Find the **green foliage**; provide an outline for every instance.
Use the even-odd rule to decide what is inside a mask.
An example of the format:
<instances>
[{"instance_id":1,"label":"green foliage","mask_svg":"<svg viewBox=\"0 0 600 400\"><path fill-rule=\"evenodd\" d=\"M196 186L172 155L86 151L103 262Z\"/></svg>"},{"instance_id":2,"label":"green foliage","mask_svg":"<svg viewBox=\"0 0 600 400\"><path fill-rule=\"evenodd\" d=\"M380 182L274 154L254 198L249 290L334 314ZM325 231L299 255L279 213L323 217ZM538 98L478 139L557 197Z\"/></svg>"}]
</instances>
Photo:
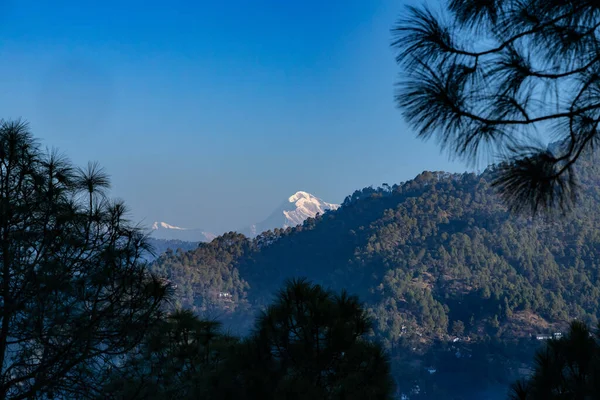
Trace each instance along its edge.
<instances>
[{"instance_id":1,"label":"green foliage","mask_svg":"<svg viewBox=\"0 0 600 400\"><path fill-rule=\"evenodd\" d=\"M559 1L551 0L450 0L441 2L441 15L425 2L419 7L409 6L393 30L398 63L404 68L396 97L405 117L421 138L434 137L454 155L476 162L490 153L504 161L497 171L495 185L513 208L535 212L540 208L551 211L557 207L568 208L575 196L577 183L575 169L588 152L594 152L599 135L600 99L598 92L600 64L598 57L600 10L596 2L584 0ZM540 144L539 133L559 138L563 145L550 148Z\"/></svg>"},{"instance_id":2,"label":"green foliage","mask_svg":"<svg viewBox=\"0 0 600 400\"><path fill-rule=\"evenodd\" d=\"M188 311L178 311L156 327L138 353L130 356L115 374L111 383L105 388L105 395L115 398L142 399L199 398L278 399L389 399L393 391L389 361L380 346L365 339L371 323L355 297L343 293L336 295L304 280L289 282L268 309L256 322L255 333L242 341L223 334L216 323L200 319Z\"/></svg>"},{"instance_id":3,"label":"green foliage","mask_svg":"<svg viewBox=\"0 0 600 400\"><path fill-rule=\"evenodd\" d=\"M495 169L491 168L480 175L425 172L413 180L391 187L363 189L348 197L340 209L311 220L298 227L264 233L252 242L240 236L230 251L222 238L217 248L204 245L194 251L196 258L223 257L230 261L229 276L238 276L245 284L241 295L246 297L249 309L243 313L248 317L268 306L272 300L270 296L290 277L307 276L318 283L336 290L345 288L361 297L372 320L375 335L391 353L394 365L404 374L410 375L403 363L418 360L426 353L445 351L437 342L446 343L458 335L472 346L477 342L486 344L480 351L488 355L500 350L490 347L488 339L514 342L525 339L528 344L518 345L528 352L537 343L529 340L532 335L563 330L572 317L595 323L600 313L600 186L598 163L587 158L579 171L581 196L577 209L561 220L517 218L510 214L491 188ZM477 382L500 380L504 386L508 377L491 366L499 363L498 357L482 357L464 366L471 372L488 371ZM175 262L176 268L209 270L219 265L212 261L200 264ZM519 355L511 350L501 350L503 359L520 359ZM182 255L162 256L158 264L183 259ZM418 374L418 380L435 378L438 382L453 371L449 371L424 378ZM519 369L518 365L506 365L506 369Z\"/></svg>"},{"instance_id":4,"label":"green foliage","mask_svg":"<svg viewBox=\"0 0 600 400\"><path fill-rule=\"evenodd\" d=\"M441 339L452 333L453 321L463 321L465 335L482 338L487 334L508 337L528 336L546 328L546 323L561 323L575 317L595 322L600 311L600 283L596 278L600 273L600 238L597 197L582 198L580 206L572 215L561 221L514 218L497 199L489 183L494 173L492 169L482 175L464 174L424 173L412 181L387 189L371 189L356 193L337 211L321 217L308 229L308 224L286 231L250 257L243 257L237 262L240 273L250 284L249 299L259 305L265 303L264 293L272 291L286 277L304 274L335 289L348 288L365 299L374 317L375 330L390 347L411 336L417 341ZM582 174L582 188L593 193L597 168L591 164Z\"/></svg>"},{"instance_id":5,"label":"green foliage","mask_svg":"<svg viewBox=\"0 0 600 400\"><path fill-rule=\"evenodd\" d=\"M457 320L452 323L452 329L451 333L456 336L460 336L464 334L465 330L465 327L463 322L459 320Z\"/></svg>"},{"instance_id":6,"label":"green foliage","mask_svg":"<svg viewBox=\"0 0 600 400\"><path fill-rule=\"evenodd\" d=\"M239 339L223 334L218 322L202 320L188 310L184 311L180 310L170 314L167 318L155 325L143 344L136 351L129 354L123 365L113 371L112 378L103 391L102 398L153 399L170 399L213 398L219 388L215 383L223 372L223 367Z\"/></svg>"},{"instance_id":7,"label":"green foliage","mask_svg":"<svg viewBox=\"0 0 600 400\"><path fill-rule=\"evenodd\" d=\"M255 337L259 351L268 362L263 374L268 374L269 370L277 371L277 382L273 389L275 393L274 398L367 399L383 399L389 397L392 387L389 363L379 346L365 340L370 330L370 321L355 297L343 292L337 296L317 285L313 285L303 279L287 283L271 306L258 318Z\"/></svg>"},{"instance_id":8,"label":"green foliage","mask_svg":"<svg viewBox=\"0 0 600 400\"><path fill-rule=\"evenodd\" d=\"M595 399L600 397L600 344L597 338L592 335L588 327L583 322L573 321L567 335L559 339L550 340L545 347L536 354L534 372L529 379L516 382L512 385L510 399L515 400L547 400L570 399Z\"/></svg>"},{"instance_id":9,"label":"green foliage","mask_svg":"<svg viewBox=\"0 0 600 400\"><path fill-rule=\"evenodd\" d=\"M174 252L170 250L163 254L151 265L151 269L156 273L169 279L171 283L177 287L177 296L174 306L184 308L205 315L209 314L220 315L224 313L232 313L239 309L245 310L248 284L239 274L236 266L239 259L244 255L248 255L253 247L253 243L242 235L234 233L229 233L215 239L209 243L202 243L194 250L185 252L181 250Z\"/></svg>"},{"instance_id":10,"label":"green foliage","mask_svg":"<svg viewBox=\"0 0 600 400\"><path fill-rule=\"evenodd\" d=\"M98 394L109 371L119 363L118 357L136 347L143 339L149 328L162 317L161 306L170 293L161 280L149 274L141 258L148 248L145 236L125 219L126 208L122 203L110 201L105 195L110 181L96 164L90 164L87 169L77 168L56 153L44 153L23 123L0 121L0 398L22 399L39 398L83 398Z\"/></svg>"}]
</instances>

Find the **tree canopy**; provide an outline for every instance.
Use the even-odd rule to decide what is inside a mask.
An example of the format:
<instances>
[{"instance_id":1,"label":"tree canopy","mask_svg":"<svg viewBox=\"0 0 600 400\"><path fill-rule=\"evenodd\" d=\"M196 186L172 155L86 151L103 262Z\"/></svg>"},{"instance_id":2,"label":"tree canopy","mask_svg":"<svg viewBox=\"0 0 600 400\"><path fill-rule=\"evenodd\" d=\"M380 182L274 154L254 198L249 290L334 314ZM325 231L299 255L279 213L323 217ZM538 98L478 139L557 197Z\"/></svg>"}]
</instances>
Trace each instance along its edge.
<instances>
[{"instance_id":1,"label":"tree canopy","mask_svg":"<svg viewBox=\"0 0 600 400\"><path fill-rule=\"evenodd\" d=\"M267 361L266 367L253 373L264 376L276 371L276 382L267 386L274 391L274 398L299 399L390 399L393 386L388 359L380 346L366 340L371 328L371 322L356 296L350 296L344 291L337 295L303 279L288 281L276 297L275 301L257 320L254 340L261 358Z\"/></svg>"},{"instance_id":2,"label":"tree canopy","mask_svg":"<svg viewBox=\"0 0 600 400\"><path fill-rule=\"evenodd\" d=\"M541 349L537 353L535 357L533 374L530 378L516 382L511 389L510 400L519 400L595 399L600 397L600 348L597 335L593 335L588 326L580 321L573 321L565 336L558 339L552 339Z\"/></svg>"},{"instance_id":3,"label":"tree canopy","mask_svg":"<svg viewBox=\"0 0 600 400\"><path fill-rule=\"evenodd\" d=\"M272 305L256 320L254 332L245 339L240 339L224 334L217 323L200 318L188 311L176 311L154 329L138 353L130 353L122 369L105 389L105 394L114 398L143 399L194 399L199 398L274 399L332 399L389 399L393 393L393 381L391 377L389 360L380 345L366 340L370 327L370 320L356 298L343 292L338 295L306 280L289 281L276 297Z\"/></svg>"},{"instance_id":4,"label":"tree canopy","mask_svg":"<svg viewBox=\"0 0 600 400\"><path fill-rule=\"evenodd\" d=\"M436 137L442 146L455 155L473 161L490 149L503 163L494 183L514 209L528 209L535 212L540 208L568 207L574 198L576 182L574 166L584 153L593 151L599 138L600 106L600 7L597 2L588 0L449 0L444 2L443 10L437 13L428 7L410 7L393 29L393 46L397 51L397 61L403 67L396 98L406 118L422 138ZM560 140L562 145L550 150L542 142L549 139Z\"/></svg>"},{"instance_id":5,"label":"tree canopy","mask_svg":"<svg viewBox=\"0 0 600 400\"><path fill-rule=\"evenodd\" d=\"M168 287L159 279L150 274L139 258L147 249L144 234L125 219L126 208L123 203L109 200L106 194L110 179L95 163L84 169L78 168L56 152L43 152L24 122L17 121L0 121L0 397L13 399L67 397L81 398L97 394L112 368L118 368L118 359L139 344L150 327L162 317L161 305L169 295Z\"/></svg>"}]
</instances>

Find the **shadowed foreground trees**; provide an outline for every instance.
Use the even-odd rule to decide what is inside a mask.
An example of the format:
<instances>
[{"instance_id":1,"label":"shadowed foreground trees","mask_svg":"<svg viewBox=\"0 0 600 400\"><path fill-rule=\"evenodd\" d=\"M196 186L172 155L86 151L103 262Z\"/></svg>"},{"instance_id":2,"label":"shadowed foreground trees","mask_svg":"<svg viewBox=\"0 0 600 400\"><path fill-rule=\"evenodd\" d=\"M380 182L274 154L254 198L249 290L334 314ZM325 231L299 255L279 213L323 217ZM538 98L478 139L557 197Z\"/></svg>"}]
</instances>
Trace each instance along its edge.
<instances>
[{"instance_id":1,"label":"shadowed foreground trees","mask_svg":"<svg viewBox=\"0 0 600 400\"><path fill-rule=\"evenodd\" d=\"M188 312L176 312L151 335L139 354L130 357L124 365L125 375L119 374L106 390L116 398L148 398L161 399L170 398L296 399L388 399L392 397L393 387L389 362L379 345L367 341L365 337L370 329L370 323L357 299L344 293L336 295L304 280L289 281L270 307L257 319L254 333L242 341L220 333L216 324L198 319Z\"/></svg>"},{"instance_id":2,"label":"shadowed foreground trees","mask_svg":"<svg viewBox=\"0 0 600 400\"><path fill-rule=\"evenodd\" d=\"M167 287L148 273L138 260L146 248L145 237L124 219L125 211L124 204L107 199L104 191L109 185L108 177L93 163L85 170L79 169L55 152L46 153L41 150L24 123L1 121L0 126L0 398L81 398L99 393L110 368L118 367L117 359L140 343L149 327L156 323L161 316L160 305L168 294Z\"/></svg>"},{"instance_id":3,"label":"shadowed foreground trees","mask_svg":"<svg viewBox=\"0 0 600 400\"><path fill-rule=\"evenodd\" d=\"M123 203L110 201L105 195L110 181L97 165L91 164L83 171L54 152L42 152L24 123L1 121L0 126L0 399L102 398L179 399L211 398L266 399L292 398L331 399L385 399L390 397L392 388L389 363L379 346L365 341L371 325L357 299L343 293L339 296L303 280L290 282L256 323L256 332L243 340L223 334L218 323L199 319L190 309L166 315L166 301L171 299L170 286L149 273L141 258L150 249L142 232L127 222Z\"/></svg>"},{"instance_id":4,"label":"shadowed foreground trees","mask_svg":"<svg viewBox=\"0 0 600 400\"><path fill-rule=\"evenodd\" d=\"M600 398L600 346L597 335L592 335L588 327L583 322L575 321L571 323L569 333L563 338L556 340L550 340L543 349L539 350L535 358L535 367L533 375L527 381L519 381L512 386L510 400L554 400L565 399L574 400L595 399Z\"/></svg>"},{"instance_id":5,"label":"shadowed foreground trees","mask_svg":"<svg viewBox=\"0 0 600 400\"><path fill-rule=\"evenodd\" d=\"M390 375L390 365L380 346L364 339L371 329L371 322L356 298L343 291L338 295L303 280L288 282L274 302L258 320L252 345L264 362L252 369L253 378L244 382L253 386L254 378L266 377L275 370L276 383L270 386L273 393L270 398L303 399L308 398L331 399L385 399L391 395L393 386Z\"/></svg>"},{"instance_id":6,"label":"shadowed foreground trees","mask_svg":"<svg viewBox=\"0 0 600 400\"><path fill-rule=\"evenodd\" d=\"M111 381L104 389L100 398L129 399L176 399L217 398L228 398L233 388L229 388L219 385L220 376L227 373L226 364L233 351L233 347L239 343L239 339L223 334L219 323L200 319L189 310L175 312L154 326L144 342L135 352L131 352L120 369L115 371Z\"/></svg>"}]
</instances>

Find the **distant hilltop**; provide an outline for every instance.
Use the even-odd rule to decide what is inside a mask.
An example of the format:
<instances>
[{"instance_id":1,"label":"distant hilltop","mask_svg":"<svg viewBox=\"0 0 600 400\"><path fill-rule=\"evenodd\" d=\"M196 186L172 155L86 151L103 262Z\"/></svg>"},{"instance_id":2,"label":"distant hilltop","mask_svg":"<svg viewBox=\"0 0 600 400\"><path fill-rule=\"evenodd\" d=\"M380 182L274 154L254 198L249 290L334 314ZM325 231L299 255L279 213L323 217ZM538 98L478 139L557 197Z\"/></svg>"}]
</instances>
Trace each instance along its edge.
<instances>
[{"instance_id":1,"label":"distant hilltop","mask_svg":"<svg viewBox=\"0 0 600 400\"><path fill-rule=\"evenodd\" d=\"M215 234L199 229L190 229L171 225L165 222L153 222L151 237L164 240L178 240L188 242L208 242L215 238Z\"/></svg>"}]
</instances>

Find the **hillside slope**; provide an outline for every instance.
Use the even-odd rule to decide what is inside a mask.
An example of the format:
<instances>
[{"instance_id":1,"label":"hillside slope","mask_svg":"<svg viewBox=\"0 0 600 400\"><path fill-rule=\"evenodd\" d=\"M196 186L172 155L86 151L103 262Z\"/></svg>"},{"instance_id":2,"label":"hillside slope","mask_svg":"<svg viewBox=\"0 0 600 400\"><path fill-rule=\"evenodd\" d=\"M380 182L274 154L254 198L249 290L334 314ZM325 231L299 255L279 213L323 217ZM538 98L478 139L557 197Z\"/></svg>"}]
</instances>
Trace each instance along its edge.
<instances>
[{"instance_id":1,"label":"hillside slope","mask_svg":"<svg viewBox=\"0 0 600 400\"><path fill-rule=\"evenodd\" d=\"M439 398L442 385L454 395L460 391L461 382L478 380L482 390L512 380L520 367L517 342L533 348L538 341L529 339L535 334L561 331L569 319L580 318L595 324L600 314L600 187L598 162L587 161L579 171L581 194L577 207L567 216L553 220L523 218L509 214L490 187L492 169L481 175L426 172L412 180L392 187L363 189L348 197L339 209L291 228L265 232L251 241L239 235L220 237L219 249L202 244L186 261L162 270L176 277L178 269L224 271L214 259L231 253L230 246L240 250L228 259L227 269L219 281L212 281L219 291L232 282L249 308L257 310L269 303L272 295L286 278L303 276L336 289L344 288L359 295L367 305L375 321L375 334L391 352L396 367L422 386L432 378L429 373L416 377L405 372L411 368L422 372L428 364L436 366L435 385ZM492 345L493 341L512 344L510 348ZM165 257L159 262L164 266L171 258ZM457 376L459 361L464 375Z\"/></svg>"},{"instance_id":2,"label":"hillside slope","mask_svg":"<svg viewBox=\"0 0 600 400\"><path fill-rule=\"evenodd\" d=\"M370 304L376 316L380 333L388 340L399 337L402 325L409 326L418 337L438 338L451 333L453 324L464 325L465 333L476 336L493 335L528 335L576 317L594 321L600 310L600 228L596 187L584 186L584 195L577 210L563 220L552 222L527 220L510 215L489 187L489 173L479 176L472 174L456 175L426 172L411 181L390 188L364 189L348 197L340 209L315 219L309 219L298 227L265 232L252 241L231 263L234 269L250 286L242 291L253 305L264 305L287 277L305 276L336 289L346 288ZM213 247L202 244L182 267L192 269L211 269L213 260L200 255ZM210 260L200 266L195 260Z\"/></svg>"},{"instance_id":3,"label":"hillside slope","mask_svg":"<svg viewBox=\"0 0 600 400\"><path fill-rule=\"evenodd\" d=\"M389 190L364 191L347 200L338 211L280 235L273 244L264 248L253 257L240 263L240 272L251 285L250 297L261 303L265 302L264 296L277 288L286 277L303 275L334 288L346 288L373 306L381 334L388 340L399 337L402 325L409 326L420 337L440 337L451 332L453 324L464 325L465 332L476 337L488 334L520 336L551 328L549 324L560 324L572 318L596 319L600 310L600 231L597 217L600 205L587 194L576 212L560 222L531 221L509 215L489 186L489 176L424 173L414 180Z\"/></svg>"}]
</instances>

